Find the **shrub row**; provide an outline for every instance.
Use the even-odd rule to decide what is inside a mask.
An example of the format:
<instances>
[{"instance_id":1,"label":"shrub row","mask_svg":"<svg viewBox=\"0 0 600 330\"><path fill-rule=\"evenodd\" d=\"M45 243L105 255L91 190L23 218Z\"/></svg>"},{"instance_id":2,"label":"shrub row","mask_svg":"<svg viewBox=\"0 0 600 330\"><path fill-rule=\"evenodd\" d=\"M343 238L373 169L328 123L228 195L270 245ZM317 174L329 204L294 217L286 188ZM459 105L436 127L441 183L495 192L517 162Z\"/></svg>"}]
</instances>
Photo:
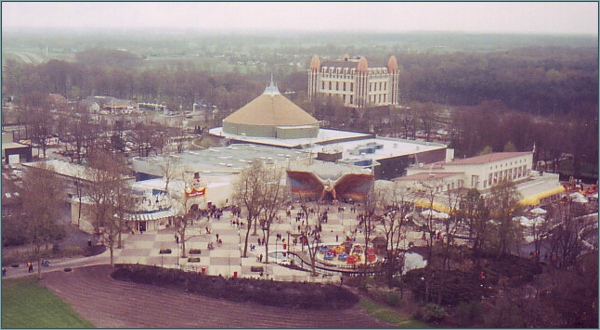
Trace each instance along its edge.
<instances>
[{"instance_id":1,"label":"shrub row","mask_svg":"<svg viewBox=\"0 0 600 330\"><path fill-rule=\"evenodd\" d=\"M300 309L317 309L337 310L349 308L355 305L359 299L356 295L344 288L330 284L325 284L298 282L284 282L252 279L232 278L227 279L220 276L210 276L174 269L170 269L153 266L137 265L120 265L111 275L114 279L183 290L190 293L216 298L239 302L251 302L271 306Z\"/></svg>"}]
</instances>

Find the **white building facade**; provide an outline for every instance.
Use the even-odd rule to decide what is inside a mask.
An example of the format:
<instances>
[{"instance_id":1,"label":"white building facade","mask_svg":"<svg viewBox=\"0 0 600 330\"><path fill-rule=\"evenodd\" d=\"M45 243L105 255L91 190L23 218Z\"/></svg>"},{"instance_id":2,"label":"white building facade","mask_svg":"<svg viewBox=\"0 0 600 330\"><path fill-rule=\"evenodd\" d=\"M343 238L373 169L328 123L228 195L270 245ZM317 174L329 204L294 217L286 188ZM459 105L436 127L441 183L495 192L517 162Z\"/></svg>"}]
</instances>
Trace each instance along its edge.
<instances>
[{"instance_id":1,"label":"white building facade","mask_svg":"<svg viewBox=\"0 0 600 330\"><path fill-rule=\"evenodd\" d=\"M463 182L462 186L469 189L475 188L481 191L485 191L505 180L520 182L526 180L530 177L533 160L533 152L503 152L501 153L495 153L469 158L456 160L449 162L428 166L407 168L407 176L414 174L433 171L438 172L444 172L463 173Z\"/></svg>"},{"instance_id":2,"label":"white building facade","mask_svg":"<svg viewBox=\"0 0 600 330\"><path fill-rule=\"evenodd\" d=\"M339 97L346 107L362 108L392 105L397 105L399 100L399 89L398 85L399 75L398 65L395 56L391 56L388 61L387 67L369 67L366 58L352 59L346 54L340 61L330 61L321 63L318 56L314 55L311 61L308 77L308 93L311 100L315 99L318 94L333 97Z\"/></svg>"}]
</instances>

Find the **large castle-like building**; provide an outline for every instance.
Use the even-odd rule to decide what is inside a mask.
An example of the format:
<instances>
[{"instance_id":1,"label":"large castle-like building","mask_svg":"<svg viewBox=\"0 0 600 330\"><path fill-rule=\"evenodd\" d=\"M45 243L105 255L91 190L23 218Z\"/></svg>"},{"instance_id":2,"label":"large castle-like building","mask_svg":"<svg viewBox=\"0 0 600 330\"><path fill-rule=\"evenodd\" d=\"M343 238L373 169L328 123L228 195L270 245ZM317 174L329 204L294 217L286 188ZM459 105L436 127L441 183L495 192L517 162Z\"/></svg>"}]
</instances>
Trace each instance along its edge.
<instances>
[{"instance_id":1,"label":"large castle-like building","mask_svg":"<svg viewBox=\"0 0 600 330\"><path fill-rule=\"evenodd\" d=\"M362 108L392 105L397 105L399 100L399 88L398 84L399 76L398 65L395 56L391 56L388 61L387 67L369 67L366 58L351 59L349 55L344 55L343 60L327 61L322 63L317 55L314 55L311 61L308 77L308 93L311 100L315 99L318 94L340 97L346 107Z\"/></svg>"}]
</instances>

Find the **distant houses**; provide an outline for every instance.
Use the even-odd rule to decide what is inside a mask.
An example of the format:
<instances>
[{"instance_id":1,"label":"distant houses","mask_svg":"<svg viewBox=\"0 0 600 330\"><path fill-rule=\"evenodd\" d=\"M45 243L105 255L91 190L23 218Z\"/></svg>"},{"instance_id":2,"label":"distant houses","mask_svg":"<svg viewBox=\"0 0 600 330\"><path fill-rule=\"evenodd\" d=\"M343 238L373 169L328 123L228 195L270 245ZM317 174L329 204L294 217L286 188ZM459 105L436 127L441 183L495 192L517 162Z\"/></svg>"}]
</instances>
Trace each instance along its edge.
<instances>
[{"instance_id":1,"label":"distant houses","mask_svg":"<svg viewBox=\"0 0 600 330\"><path fill-rule=\"evenodd\" d=\"M97 113L106 114L129 114L135 111L140 111L137 103L133 101L129 100L124 100L113 97L107 96L90 96L79 102L80 107L82 107L95 114Z\"/></svg>"}]
</instances>

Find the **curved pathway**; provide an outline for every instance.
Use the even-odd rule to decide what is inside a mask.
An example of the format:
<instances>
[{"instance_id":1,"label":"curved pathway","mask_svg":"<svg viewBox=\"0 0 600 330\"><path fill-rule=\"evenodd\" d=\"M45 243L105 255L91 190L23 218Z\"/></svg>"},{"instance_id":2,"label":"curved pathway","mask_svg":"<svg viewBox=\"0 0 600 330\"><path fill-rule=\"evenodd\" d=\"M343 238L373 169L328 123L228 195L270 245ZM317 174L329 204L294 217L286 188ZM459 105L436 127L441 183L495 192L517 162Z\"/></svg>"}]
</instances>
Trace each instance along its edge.
<instances>
[{"instance_id":1,"label":"curved pathway","mask_svg":"<svg viewBox=\"0 0 600 330\"><path fill-rule=\"evenodd\" d=\"M41 284L72 306L76 312L99 328L390 328L394 326L369 317L358 305L348 310L336 311L293 310L248 303L240 303L194 295L171 289L114 280L109 276L113 269L106 265L78 268L70 272L57 271L44 274Z\"/></svg>"}]
</instances>

